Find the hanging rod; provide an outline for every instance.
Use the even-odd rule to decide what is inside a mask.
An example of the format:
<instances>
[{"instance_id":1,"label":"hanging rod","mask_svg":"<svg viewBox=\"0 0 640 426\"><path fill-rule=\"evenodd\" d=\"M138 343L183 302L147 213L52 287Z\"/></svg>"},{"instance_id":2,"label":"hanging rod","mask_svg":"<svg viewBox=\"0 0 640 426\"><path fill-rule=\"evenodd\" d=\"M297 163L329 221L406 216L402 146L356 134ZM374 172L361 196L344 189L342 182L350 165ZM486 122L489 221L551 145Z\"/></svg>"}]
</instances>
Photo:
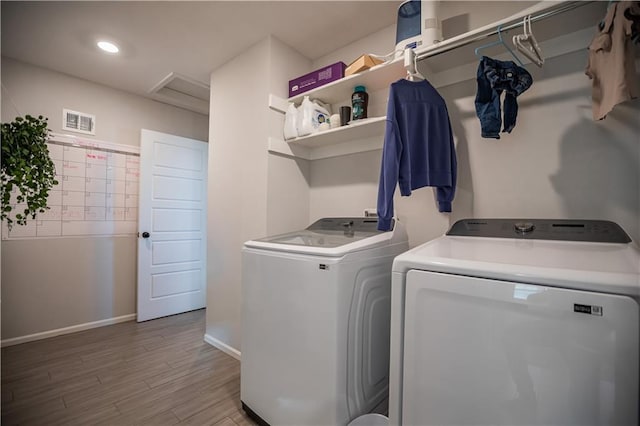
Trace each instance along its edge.
<instances>
[{"instance_id":1,"label":"hanging rod","mask_svg":"<svg viewBox=\"0 0 640 426\"><path fill-rule=\"evenodd\" d=\"M498 34L498 26L494 29L474 36L449 43L445 41L437 45L429 46L427 51L416 54L416 60L420 60L439 55L447 52L470 44L493 36ZM593 3L595 1L573 1L560 4L553 8L539 12L531 13L531 22L535 22L560 14L570 11L585 5ZM517 28L523 26L523 17L528 15L524 15L516 21L510 24L506 24L501 25L501 31L505 31Z\"/></svg>"}]
</instances>

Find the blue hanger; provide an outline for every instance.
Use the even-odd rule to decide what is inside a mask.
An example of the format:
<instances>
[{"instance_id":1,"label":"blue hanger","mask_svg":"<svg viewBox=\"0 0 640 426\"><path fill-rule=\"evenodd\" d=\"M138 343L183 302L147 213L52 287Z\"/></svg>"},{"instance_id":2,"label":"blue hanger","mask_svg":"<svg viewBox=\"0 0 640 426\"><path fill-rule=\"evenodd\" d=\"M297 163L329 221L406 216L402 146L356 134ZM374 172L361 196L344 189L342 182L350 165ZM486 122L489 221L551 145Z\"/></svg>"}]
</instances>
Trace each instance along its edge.
<instances>
[{"instance_id":1,"label":"blue hanger","mask_svg":"<svg viewBox=\"0 0 640 426\"><path fill-rule=\"evenodd\" d=\"M479 54L480 50L490 47L498 45L502 45L513 57L520 66L524 66L521 60L502 38L502 24L497 28L499 40L494 42L489 43L485 45L480 46L475 49L475 55L480 58L483 56Z\"/></svg>"}]
</instances>

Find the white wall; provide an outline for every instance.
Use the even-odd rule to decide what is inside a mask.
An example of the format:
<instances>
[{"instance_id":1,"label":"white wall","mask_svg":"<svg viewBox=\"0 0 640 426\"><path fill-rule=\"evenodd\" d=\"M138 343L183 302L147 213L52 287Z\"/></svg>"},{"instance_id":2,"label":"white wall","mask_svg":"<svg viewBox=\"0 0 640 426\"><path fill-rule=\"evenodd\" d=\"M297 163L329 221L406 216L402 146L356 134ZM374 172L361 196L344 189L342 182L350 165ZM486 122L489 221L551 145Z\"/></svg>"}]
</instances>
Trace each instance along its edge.
<instances>
[{"instance_id":1,"label":"white wall","mask_svg":"<svg viewBox=\"0 0 640 426\"><path fill-rule=\"evenodd\" d=\"M240 348L240 305L241 301L240 276L241 265L240 250L244 241L256 236L264 235L266 231L266 187L267 163L262 151L268 128L266 113L258 100L267 98L267 84L264 78L267 74L268 58L268 41L262 41L211 74L211 94L210 98L208 211L207 310L207 335L234 348Z\"/></svg>"},{"instance_id":2,"label":"white wall","mask_svg":"<svg viewBox=\"0 0 640 426\"><path fill-rule=\"evenodd\" d=\"M460 121L466 133L458 135L458 145L467 145L461 152L463 169L467 170L464 182L473 197L465 208L476 217L494 217L498 215L513 217L607 219L617 222L638 242L640 235L640 148L638 144L640 131L640 100L618 106L604 121L594 122L591 116L591 81L583 74L587 51L580 51L547 61L542 70L532 69L535 84L519 101L520 110L517 125L513 134L500 140L484 140L479 138L480 126L473 109L474 81L445 88L441 91L452 107L452 119Z\"/></svg>"},{"instance_id":3,"label":"white wall","mask_svg":"<svg viewBox=\"0 0 640 426\"><path fill-rule=\"evenodd\" d=\"M132 237L89 237L2 241L2 340L136 313L136 239ZM62 109L67 108L96 115L96 140L139 146L140 128L146 128L202 140L208 140L208 117L100 85L3 57L2 62L2 122L12 121L17 115L43 115L49 117L49 126L53 132L62 132Z\"/></svg>"},{"instance_id":4,"label":"white wall","mask_svg":"<svg viewBox=\"0 0 640 426\"><path fill-rule=\"evenodd\" d=\"M412 247L443 234L454 221L466 217L514 217L606 219L619 223L636 241L640 241L640 150L638 145L640 101L636 100L619 107L603 121L594 123L590 117L590 81L584 74L586 50L548 60L542 70L528 66L534 78L533 87L519 98L520 111L515 131L499 140L482 139L473 103L476 91L475 73L470 74L467 81L438 89L447 102L456 142L458 161L458 186L452 214L437 213L432 188L417 189L410 197L395 196L396 214L406 223ZM366 207L374 207L376 202L381 150L311 162L310 166L311 206L311 220L330 215L360 215ZM379 36L388 33L383 29L369 38L361 40L314 62L314 67L339 60L347 62L358 52L386 52L389 48L389 41L381 42ZM447 17L465 9L475 27L500 18L496 6L505 17L516 10L503 11L503 6L514 7L511 3L477 3L461 10L455 2ZM369 94L373 102L386 101L386 92Z\"/></svg>"},{"instance_id":5,"label":"white wall","mask_svg":"<svg viewBox=\"0 0 640 426\"><path fill-rule=\"evenodd\" d=\"M273 235L303 228L308 225L310 206L309 179L309 161L277 155L267 155L268 163L267 183L268 187L267 204L267 235ZM269 61L270 61L269 76L269 93L284 99L288 98L288 81L298 76L309 72L311 61L275 38L271 38ZM283 139L284 114L269 109L269 137Z\"/></svg>"},{"instance_id":6,"label":"white wall","mask_svg":"<svg viewBox=\"0 0 640 426\"><path fill-rule=\"evenodd\" d=\"M268 94L273 93L286 98L286 82L302 72L308 72L309 60L270 36L213 72L211 76L211 95L210 124L208 234L207 339L239 351L241 336L241 249L244 241L306 225L309 210L306 161L297 162L288 158L268 155L267 148L267 136L282 136L282 116L268 109Z\"/></svg>"}]
</instances>

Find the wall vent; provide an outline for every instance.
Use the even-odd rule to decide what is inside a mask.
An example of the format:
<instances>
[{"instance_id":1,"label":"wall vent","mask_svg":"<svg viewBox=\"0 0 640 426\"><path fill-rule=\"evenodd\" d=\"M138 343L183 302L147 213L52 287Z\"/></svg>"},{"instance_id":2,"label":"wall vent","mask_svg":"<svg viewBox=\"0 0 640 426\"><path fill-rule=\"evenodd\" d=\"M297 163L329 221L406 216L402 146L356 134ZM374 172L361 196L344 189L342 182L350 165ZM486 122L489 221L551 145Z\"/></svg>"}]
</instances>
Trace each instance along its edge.
<instances>
[{"instance_id":1,"label":"wall vent","mask_svg":"<svg viewBox=\"0 0 640 426\"><path fill-rule=\"evenodd\" d=\"M183 75L172 72L164 78L149 91L152 98L164 103L169 104L192 111L207 115L209 114L209 109L210 87L209 85Z\"/></svg>"},{"instance_id":2,"label":"wall vent","mask_svg":"<svg viewBox=\"0 0 640 426\"><path fill-rule=\"evenodd\" d=\"M62 129L78 133L95 135L95 115L80 112L67 109L63 109L63 118Z\"/></svg>"}]
</instances>

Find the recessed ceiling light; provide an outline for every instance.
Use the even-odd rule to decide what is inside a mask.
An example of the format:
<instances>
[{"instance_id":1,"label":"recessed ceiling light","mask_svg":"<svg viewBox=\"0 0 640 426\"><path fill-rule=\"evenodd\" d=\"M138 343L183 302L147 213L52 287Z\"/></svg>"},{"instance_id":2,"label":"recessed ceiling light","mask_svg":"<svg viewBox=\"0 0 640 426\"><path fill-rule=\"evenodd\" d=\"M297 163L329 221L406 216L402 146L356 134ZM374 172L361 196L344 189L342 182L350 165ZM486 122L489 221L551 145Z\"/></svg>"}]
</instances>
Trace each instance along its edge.
<instances>
[{"instance_id":1,"label":"recessed ceiling light","mask_svg":"<svg viewBox=\"0 0 640 426\"><path fill-rule=\"evenodd\" d=\"M99 48L106 52L111 53L118 53L119 51L119 47L114 44L110 42L106 41L99 41L97 44Z\"/></svg>"}]
</instances>

